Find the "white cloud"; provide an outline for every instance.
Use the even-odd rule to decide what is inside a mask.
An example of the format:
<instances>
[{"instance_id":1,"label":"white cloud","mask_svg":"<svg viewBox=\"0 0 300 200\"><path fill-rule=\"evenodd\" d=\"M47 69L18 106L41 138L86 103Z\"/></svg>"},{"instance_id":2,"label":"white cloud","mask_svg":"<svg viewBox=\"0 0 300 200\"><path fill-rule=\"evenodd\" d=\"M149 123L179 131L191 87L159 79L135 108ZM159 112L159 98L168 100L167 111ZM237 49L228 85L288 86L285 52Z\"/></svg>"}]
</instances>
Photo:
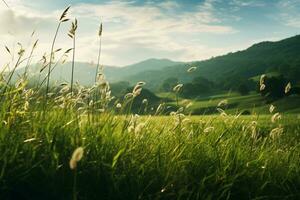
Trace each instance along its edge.
<instances>
[{"instance_id":1,"label":"white cloud","mask_svg":"<svg viewBox=\"0 0 300 200\"><path fill-rule=\"evenodd\" d=\"M300 0L282 0L278 2L277 7L280 12L279 14L279 18L277 15L277 20L281 22L285 25L288 26L296 28L300 28L300 16L299 12L300 8Z\"/></svg>"},{"instance_id":2,"label":"white cloud","mask_svg":"<svg viewBox=\"0 0 300 200\"><path fill-rule=\"evenodd\" d=\"M174 1L166 1L159 3L155 3L155 2L152 4L156 5L161 8L165 9L169 11L173 11L172 10L180 8L180 4Z\"/></svg>"},{"instance_id":3,"label":"white cloud","mask_svg":"<svg viewBox=\"0 0 300 200\"><path fill-rule=\"evenodd\" d=\"M83 3L72 6L70 14L71 18L77 17L79 21L79 25L76 56L77 60L84 61L96 60L97 56L98 43L96 34L100 19L102 19L104 24L103 45L103 62L109 64L123 65L151 57L165 57L178 60L190 60L211 57L222 50L206 47L205 48L199 43L192 43L189 39L200 37L201 34L213 34L215 35L232 34L236 32L234 28L222 24L222 18L215 14L214 3L218 0L207 0L195 7L195 10L187 12L174 12L174 10L180 7L180 4L169 1L158 4L149 3L142 6L138 6L132 2L127 2L113 1L109 3L101 4L89 4ZM7 38L11 39L4 42L12 44L18 41L24 42L28 40L28 35L36 28L40 42L37 55L39 56L50 48L50 45L58 18L62 10L56 10L46 13L36 10L19 2L14 4L14 10L0 9L0 25L7 28L0 30L0 39ZM60 31L56 46L68 49L71 45L71 41L67 38L66 33L70 23L65 23ZM0 46L5 46L3 41ZM9 35L10 31L14 36Z\"/></svg>"},{"instance_id":4,"label":"white cloud","mask_svg":"<svg viewBox=\"0 0 300 200\"><path fill-rule=\"evenodd\" d=\"M19 35L29 32L31 32L37 27L41 29L43 29L43 31L48 30L49 30L49 27L53 26L53 19L46 17L42 16L26 15L15 12L9 9L5 9L0 12L0 24L6 27L2 29L0 29L0 35L8 34Z\"/></svg>"},{"instance_id":5,"label":"white cloud","mask_svg":"<svg viewBox=\"0 0 300 200\"><path fill-rule=\"evenodd\" d=\"M234 6L243 7L262 7L266 5L266 2L265 2L261 0L246 0L248 1L242 0L232 0L228 3Z\"/></svg>"}]
</instances>

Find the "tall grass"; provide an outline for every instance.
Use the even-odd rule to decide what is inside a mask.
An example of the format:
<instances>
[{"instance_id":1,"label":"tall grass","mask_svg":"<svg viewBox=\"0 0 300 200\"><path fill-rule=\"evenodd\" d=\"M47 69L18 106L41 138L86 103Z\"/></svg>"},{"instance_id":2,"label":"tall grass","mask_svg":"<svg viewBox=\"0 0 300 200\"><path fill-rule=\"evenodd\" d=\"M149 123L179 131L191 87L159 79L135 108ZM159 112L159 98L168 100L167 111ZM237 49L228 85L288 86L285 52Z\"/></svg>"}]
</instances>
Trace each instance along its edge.
<instances>
[{"instance_id":1,"label":"tall grass","mask_svg":"<svg viewBox=\"0 0 300 200\"><path fill-rule=\"evenodd\" d=\"M286 116L279 122L285 128L282 133L274 137L269 134L278 124L270 124L270 116L261 116L257 121L257 116L243 117L230 116L192 117L185 116L181 113L175 113L170 117L148 116L143 117L131 116L117 116L109 112L87 115L88 110L94 108L78 102L79 109L73 109L73 101L64 94L55 101L50 100L48 105L51 111L46 113L47 124L38 123L41 119L39 105L35 103L35 94L30 95L27 100L23 99L30 91L25 90L24 92L11 94L12 101L2 105L2 109L12 114L1 112L0 147L1 153L1 168L0 189L1 199L70 199L75 192L79 199L205 199L253 199L258 198L297 199L299 195L300 176L299 169L300 159L299 134L300 126L293 116ZM69 163L73 150L82 145L85 149L85 154L76 170L76 188L74 192L74 172L69 169ZM25 102L29 102L29 106L25 107Z\"/></svg>"},{"instance_id":2,"label":"tall grass","mask_svg":"<svg viewBox=\"0 0 300 200\"><path fill-rule=\"evenodd\" d=\"M140 82L121 100L113 102L109 85L102 73L97 77L95 86L86 88L79 85L74 93L71 80L71 91L66 83L56 88L57 93L51 98L44 98L40 91L29 87L26 77L19 80L15 84L11 84L11 74L5 80L1 80L2 92L0 115L0 199L172 199L300 199L300 128L299 119L294 115L286 115L276 112L273 116L267 115L263 116L255 115L251 116L231 115L219 104L219 115L193 117L186 114L187 105L180 105L177 98L177 109L168 116L161 116L164 112L164 103L158 106L154 115L137 116L130 111L134 99L141 94L144 82ZM51 48L49 65L44 63L43 67L48 67L46 92L48 97L50 75L57 62L52 65L55 39L61 23L66 20L65 16L69 8L67 8L60 19ZM183 86L179 85L173 89L177 96ZM75 36L73 42L73 63L75 59ZM25 51L21 48L18 59L20 61ZM96 91L100 101L93 102ZM21 64L18 60L12 72ZM148 106L148 101L144 101L143 106ZM121 108L125 115L118 114ZM42 112L45 105L48 112ZM97 69L100 61L99 55Z\"/></svg>"}]
</instances>

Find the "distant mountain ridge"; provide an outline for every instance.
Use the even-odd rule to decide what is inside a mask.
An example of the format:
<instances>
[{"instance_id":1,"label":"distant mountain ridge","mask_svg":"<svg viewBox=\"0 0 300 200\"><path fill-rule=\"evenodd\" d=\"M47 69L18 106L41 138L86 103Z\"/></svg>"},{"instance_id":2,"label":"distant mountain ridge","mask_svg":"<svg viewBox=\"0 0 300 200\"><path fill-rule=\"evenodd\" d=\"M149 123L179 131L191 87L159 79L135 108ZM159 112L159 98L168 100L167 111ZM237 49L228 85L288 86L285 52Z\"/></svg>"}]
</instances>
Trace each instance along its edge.
<instances>
[{"instance_id":1,"label":"distant mountain ridge","mask_svg":"<svg viewBox=\"0 0 300 200\"><path fill-rule=\"evenodd\" d=\"M143 73L147 71L153 71L160 70L166 67L169 67L174 66L179 64L183 64L183 62L178 62L167 59L158 59L152 58L134 64L116 68L106 67L104 69L105 76L106 76L108 80L113 82L130 80L129 77L133 76L139 73Z\"/></svg>"},{"instance_id":2,"label":"distant mountain ridge","mask_svg":"<svg viewBox=\"0 0 300 200\"><path fill-rule=\"evenodd\" d=\"M164 69L163 68L179 64L182 62L177 62L167 59L156 59L152 58L152 59L145 60L131 65L123 66L125 67L108 66L104 65L104 73L109 82L116 82L120 81L125 80L130 76L147 71ZM74 80L78 82L83 85L93 85L96 71L96 65L85 62L75 62L74 76ZM54 82L58 81L69 82L71 74L71 70L72 62L66 62L55 67L51 74L51 81ZM37 64L29 67L29 74L36 80L40 79L40 82L46 75L47 70L44 70L41 75L39 74L41 66ZM21 74L24 72L24 68L21 68L16 71L16 74Z\"/></svg>"}]
</instances>

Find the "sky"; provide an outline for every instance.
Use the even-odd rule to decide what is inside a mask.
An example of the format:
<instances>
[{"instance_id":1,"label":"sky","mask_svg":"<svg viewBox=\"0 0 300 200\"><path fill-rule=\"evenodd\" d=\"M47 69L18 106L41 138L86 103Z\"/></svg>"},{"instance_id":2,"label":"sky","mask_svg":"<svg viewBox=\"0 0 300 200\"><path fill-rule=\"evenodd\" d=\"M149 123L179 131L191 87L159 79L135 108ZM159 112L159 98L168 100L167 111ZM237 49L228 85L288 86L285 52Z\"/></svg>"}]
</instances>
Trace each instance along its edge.
<instances>
[{"instance_id":1,"label":"sky","mask_svg":"<svg viewBox=\"0 0 300 200\"><path fill-rule=\"evenodd\" d=\"M51 44L61 12L69 5L72 5L67 17L73 20L77 17L78 23L76 50L76 61L96 62L98 51L98 39L97 35L100 22L103 22L102 50L101 61L104 65L123 66L151 58L166 58L178 61L191 61L207 59L216 56L245 49L255 43L263 41L275 41L299 34L300 26L300 0L175 0L171 1L145 0L112 1L100 0L6 0L9 8L0 0L0 65L2 67L13 59L6 50L5 45L13 52L17 52L20 42L28 55L30 51L30 46L38 38L39 42L33 58L33 62L39 60L44 53L50 52ZM72 40L66 35L71 25L71 21L63 24L58 36L55 48L67 49L72 47Z\"/></svg>"}]
</instances>

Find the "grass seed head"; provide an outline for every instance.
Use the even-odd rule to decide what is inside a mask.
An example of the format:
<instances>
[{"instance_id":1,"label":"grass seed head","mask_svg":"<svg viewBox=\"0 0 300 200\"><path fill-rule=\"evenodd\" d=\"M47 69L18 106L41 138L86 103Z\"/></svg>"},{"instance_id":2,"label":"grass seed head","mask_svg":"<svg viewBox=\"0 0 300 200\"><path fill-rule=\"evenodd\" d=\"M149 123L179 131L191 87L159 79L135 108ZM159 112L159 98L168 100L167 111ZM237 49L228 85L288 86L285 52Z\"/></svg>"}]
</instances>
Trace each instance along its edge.
<instances>
[{"instance_id":1,"label":"grass seed head","mask_svg":"<svg viewBox=\"0 0 300 200\"><path fill-rule=\"evenodd\" d=\"M173 91L177 93L180 92L180 91L183 86L183 84L180 84L176 85L173 89Z\"/></svg>"},{"instance_id":2,"label":"grass seed head","mask_svg":"<svg viewBox=\"0 0 300 200\"><path fill-rule=\"evenodd\" d=\"M143 99L142 104L147 104L148 102L148 100L147 99Z\"/></svg>"},{"instance_id":3,"label":"grass seed head","mask_svg":"<svg viewBox=\"0 0 300 200\"><path fill-rule=\"evenodd\" d=\"M120 109L122 107L121 103L117 103L116 108Z\"/></svg>"},{"instance_id":4,"label":"grass seed head","mask_svg":"<svg viewBox=\"0 0 300 200\"><path fill-rule=\"evenodd\" d=\"M68 6L63 12L61 15L60 20L62 22L64 22L68 20L66 17L67 13L70 8L70 6Z\"/></svg>"},{"instance_id":5,"label":"grass seed head","mask_svg":"<svg viewBox=\"0 0 300 200\"><path fill-rule=\"evenodd\" d=\"M271 118L271 122L274 123L282 118L281 117L281 116L279 112L275 113Z\"/></svg>"},{"instance_id":6,"label":"grass seed head","mask_svg":"<svg viewBox=\"0 0 300 200\"><path fill-rule=\"evenodd\" d=\"M83 147L78 147L73 153L69 163L70 167L70 169L74 170L74 168L75 170L77 166L77 162L78 162L82 159L84 152L84 151Z\"/></svg>"},{"instance_id":7,"label":"grass seed head","mask_svg":"<svg viewBox=\"0 0 300 200\"><path fill-rule=\"evenodd\" d=\"M279 137L280 137L280 136L283 132L283 128L282 127L278 127L273 129L272 129L270 133L270 136L273 140Z\"/></svg>"},{"instance_id":8,"label":"grass seed head","mask_svg":"<svg viewBox=\"0 0 300 200\"><path fill-rule=\"evenodd\" d=\"M142 133L141 132L144 128L146 124L144 123L139 123L135 128L134 133L135 131L135 135L136 134Z\"/></svg>"},{"instance_id":9,"label":"grass seed head","mask_svg":"<svg viewBox=\"0 0 300 200\"><path fill-rule=\"evenodd\" d=\"M193 104L194 103L190 102L185 106L186 109L190 108Z\"/></svg>"},{"instance_id":10,"label":"grass seed head","mask_svg":"<svg viewBox=\"0 0 300 200\"><path fill-rule=\"evenodd\" d=\"M126 99L130 99L134 96L133 93L128 93L123 97Z\"/></svg>"},{"instance_id":11,"label":"grass seed head","mask_svg":"<svg viewBox=\"0 0 300 200\"><path fill-rule=\"evenodd\" d=\"M291 89L291 83L290 82L286 85L285 90L285 94L287 94Z\"/></svg>"},{"instance_id":12,"label":"grass seed head","mask_svg":"<svg viewBox=\"0 0 300 200\"><path fill-rule=\"evenodd\" d=\"M265 88L266 87L265 84L266 75L264 73L262 76L261 74L260 81L260 91L263 91Z\"/></svg>"},{"instance_id":13,"label":"grass seed head","mask_svg":"<svg viewBox=\"0 0 300 200\"><path fill-rule=\"evenodd\" d=\"M142 86L146 85L146 82L141 81L137 83L137 85Z\"/></svg>"},{"instance_id":14,"label":"grass seed head","mask_svg":"<svg viewBox=\"0 0 300 200\"><path fill-rule=\"evenodd\" d=\"M135 132L134 131L135 129L133 125L130 125L127 129L129 133Z\"/></svg>"},{"instance_id":15,"label":"grass seed head","mask_svg":"<svg viewBox=\"0 0 300 200\"><path fill-rule=\"evenodd\" d=\"M208 127L206 128L205 128L203 132L206 133L212 132L214 129L214 127Z\"/></svg>"},{"instance_id":16,"label":"grass seed head","mask_svg":"<svg viewBox=\"0 0 300 200\"><path fill-rule=\"evenodd\" d=\"M191 67L186 71L189 73L190 73L194 72L197 68L198 67Z\"/></svg>"},{"instance_id":17,"label":"grass seed head","mask_svg":"<svg viewBox=\"0 0 300 200\"><path fill-rule=\"evenodd\" d=\"M170 111L170 116L176 116L177 113L173 111L171 113Z\"/></svg>"},{"instance_id":18,"label":"grass seed head","mask_svg":"<svg viewBox=\"0 0 300 200\"><path fill-rule=\"evenodd\" d=\"M266 87L265 84L261 84L260 87L260 91L263 91L265 88Z\"/></svg>"},{"instance_id":19,"label":"grass seed head","mask_svg":"<svg viewBox=\"0 0 300 200\"><path fill-rule=\"evenodd\" d=\"M26 50L21 47L18 53L19 56L22 57L24 55L25 51Z\"/></svg>"},{"instance_id":20,"label":"grass seed head","mask_svg":"<svg viewBox=\"0 0 300 200\"><path fill-rule=\"evenodd\" d=\"M226 106L228 104L228 100L226 99L223 100L218 103L218 107Z\"/></svg>"},{"instance_id":21,"label":"grass seed head","mask_svg":"<svg viewBox=\"0 0 300 200\"><path fill-rule=\"evenodd\" d=\"M271 104L269 108L269 112L272 113L274 112L272 111L274 111L276 107L275 106Z\"/></svg>"},{"instance_id":22,"label":"grass seed head","mask_svg":"<svg viewBox=\"0 0 300 200\"><path fill-rule=\"evenodd\" d=\"M264 84L266 77L266 75L264 73L262 76L261 74L260 81L260 85Z\"/></svg>"},{"instance_id":23,"label":"grass seed head","mask_svg":"<svg viewBox=\"0 0 300 200\"><path fill-rule=\"evenodd\" d=\"M156 114L158 114L162 112L164 108L164 104L163 103L159 104L159 105L156 110Z\"/></svg>"},{"instance_id":24,"label":"grass seed head","mask_svg":"<svg viewBox=\"0 0 300 200\"><path fill-rule=\"evenodd\" d=\"M101 37L102 35L103 27L102 22L99 27L98 36Z\"/></svg>"},{"instance_id":25,"label":"grass seed head","mask_svg":"<svg viewBox=\"0 0 300 200\"><path fill-rule=\"evenodd\" d=\"M77 24L77 20L76 17L74 22L72 22L71 27L71 29L69 31L68 36L72 38L76 37L75 36L76 31L78 26Z\"/></svg>"},{"instance_id":26,"label":"grass seed head","mask_svg":"<svg viewBox=\"0 0 300 200\"><path fill-rule=\"evenodd\" d=\"M135 97L140 95L142 90L142 86L138 84L134 87L132 94L133 92L133 96Z\"/></svg>"}]
</instances>

